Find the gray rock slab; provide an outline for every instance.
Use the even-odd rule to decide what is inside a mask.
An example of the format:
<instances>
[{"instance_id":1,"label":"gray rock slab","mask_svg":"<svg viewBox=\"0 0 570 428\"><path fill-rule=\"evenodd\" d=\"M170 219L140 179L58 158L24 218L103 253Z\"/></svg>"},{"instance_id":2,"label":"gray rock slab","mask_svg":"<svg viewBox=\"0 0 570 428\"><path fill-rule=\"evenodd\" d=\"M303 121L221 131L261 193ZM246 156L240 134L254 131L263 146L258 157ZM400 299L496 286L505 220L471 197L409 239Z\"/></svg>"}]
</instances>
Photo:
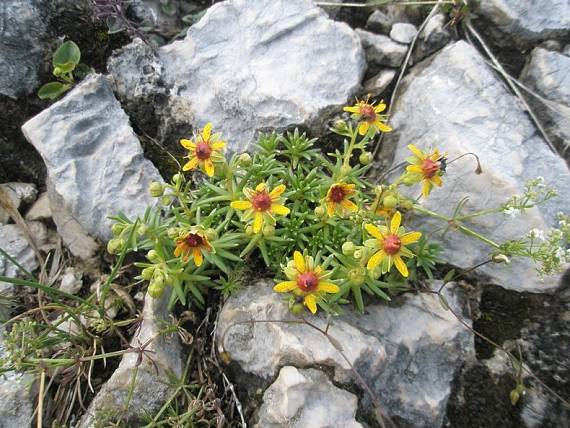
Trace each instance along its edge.
<instances>
[{"instance_id":1,"label":"gray rock slab","mask_svg":"<svg viewBox=\"0 0 570 428\"><path fill-rule=\"evenodd\" d=\"M48 193L44 191L38 198L26 213L24 217L27 221L43 220L48 219L52 217L49 199Z\"/></svg>"},{"instance_id":2,"label":"gray rock slab","mask_svg":"<svg viewBox=\"0 0 570 428\"><path fill-rule=\"evenodd\" d=\"M15 209L19 209L22 204L28 204L34 201L37 195L37 190L35 185L31 183L2 183L0 187L7 195L10 199ZM10 219L9 214L0 205L0 224L6 224Z\"/></svg>"},{"instance_id":3,"label":"gray rock slab","mask_svg":"<svg viewBox=\"0 0 570 428\"><path fill-rule=\"evenodd\" d=\"M374 76L364 82L364 91L369 94L373 96L377 96L384 92L391 83L396 76L396 70L388 69L384 69Z\"/></svg>"},{"instance_id":4,"label":"gray rock slab","mask_svg":"<svg viewBox=\"0 0 570 428\"><path fill-rule=\"evenodd\" d=\"M132 218L143 214L147 206L154 202L147 190L152 181L163 181L151 162L145 159L139 142L129 123L129 119L114 96L107 79L100 75L91 75L78 85L62 99L24 124L22 130L27 139L37 148L47 165L50 184L50 202L53 216L58 229L71 222L82 229L90 237L104 241L110 239L112 222L109 217L122 212ZM71 239L65 231L62 235L66 243L70 243Z\"/></svg>"},{"instance_id":5,"label":"gray rock slab","mask_svg":"<svg viewBox=\"0 0 570 428\"><path fill-rule=\"evenodd\" d=\"M359 29L355 30L360 38L363 46L365 49L369 69L374 70L379 67L399 67L402 63L405 57L408 48L406 45L395 42L389 37L380 34L376 34Z\"/></svg>"},{"instance_id":6,"label":"gray rock slab","mask_svg":"<svg viewBox=\"0 0 570 428\"><path fill-rule=\"evenodd\" d=\"M403 44L410 44L417 33L417 28L413 24L407 23L397 23L392 26L390 33L390 38L396 42Z\"/></svg>"},{"instance_id":7,"label":"gray rock slab","mask_svg":"<svg viewBox=\"0 0 570 428\"><path fill-rule=\"evenodd\" d=\"M336 387L323 372L313 369L300 369L290 366L285 366L280 371L276 380L265 392L263 396L263 403L259 410L259 419L254 428L277 428L281 427L300 428L310 427L315 428L341 427L346 428L359 428L363 426L354 419L357 407L357 398L351 393Z\"/></svg>"},{"instance_id":8,"label":"gray rock slab","mask_svg":"<svg viewBox=\"0 0 570 428\"><path fill-rule=\"evenodd\" d=\"M450 165L444 178L444 187L435 189L424 203L425 207L451 216L457 203L467 196L464 213L486 208L499 207L515 194L522 194L527 180L542 176L547 184L557 189L559 196L538 208L527 210L525 214L514 219L502 213L476 218L466 222L468 226L499 243L519 238L533 228L544 230L557 224L557 212L568 212L567 202L570 198L570 177L565 162L548 148L515 97L509 93L473 47L461 41L447 47L433 57L416 66L404 82L403 90L394 106L391 124L396 131L386 136L385 145L396 147L395 162L401 162L410 155L406 145L413 144L424 150L436 146L451 159L468 152L476 153L481 160L483 171L481 175L473 174L476 164L467 158ZM558 278L541 281L532 262L525 259L514 259L509 266L489 264L477 270L489 277L491 281L511 289L540 292L556 287ZM487 259L493 250L489 245L455 231L451 231L443 237L438 232L433 238L443 240L444 256L447 261L462 268L471 267ZM427 216L418 220L418 226L425 231L442 230L446 225Z\"/></svg>"}]
</instances>

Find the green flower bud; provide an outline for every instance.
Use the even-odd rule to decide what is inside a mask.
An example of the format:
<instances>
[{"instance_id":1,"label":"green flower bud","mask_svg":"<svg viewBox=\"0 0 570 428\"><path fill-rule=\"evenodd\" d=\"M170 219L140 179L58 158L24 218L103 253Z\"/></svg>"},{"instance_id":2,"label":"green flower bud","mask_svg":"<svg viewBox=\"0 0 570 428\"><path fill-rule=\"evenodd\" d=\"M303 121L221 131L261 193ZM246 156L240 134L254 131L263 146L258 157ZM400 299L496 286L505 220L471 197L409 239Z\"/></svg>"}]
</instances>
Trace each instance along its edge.
<instances>
[{"instance_id":1,"label":"green flower bud","mask_svg":"<svg viewBox=\"0 0 570 428\"><path fill-rule=\"evenodd\" d=\"M146 267L148 268L144 268L141 272L141 275L144 280L149 280L153 278L155 268L153 267Z\"/></svg>"},{"instance_id":2,"label":"green flower bud","mask_svg":"<svg viewBox=\"0 0 570 428\"><path fill-rule=\"evenodd\" d=\"M152 281L152 283L158 286L163 287L164 287L165 280L164 275L160 272L156 272Z\"/></svg>"},{"instance_id":3,"label":"green flower bud","mask_svg":"<svg viewBox=\"0 0 570 428\"><path fill-rule=\"evenodd\" d=\"M402 201L401 199L399 204L401 208L408 210L413 208L413 203L411 200L407 199L403 199Z\"/></svg>"},{"instance_id":4,"label":"green flower bud","mask_svg":"<svg viewBox=\"0 0 570 428\"><path fill-rule=\"evenodd\" d=\"M366 278L366 271L363 267L360 267L352 269L348 272L348 278L353 285L362 285L364 282Z\"/></svg>"},{"instance_id":5,"label":"green flower bud","mask_svg":"<svg viewBox=\"0 0 570 428\"><path fill-rule=\"evenodd\" d=\"M372 158L372 154L369 152L362 152L359 157L359 162L363 165L367 165L371 162Z\"/></svg>"},{"instance_id":6,"label":"green flower bud","mask_svg":"<svg viewBox=\"0 0 570 428\"><path fill-rule=\"evenodd\" d=\"M147 232L149 228L148 227L147 225L141 224L138 228L137 232L139 236L144 236Z\"/></svg>"},{"instance_id":7,"label":"green flower bud","mask_svg":"<svg viewBox=\"0 0 570 428\"><path fill-rule=\"evenodd\" d=\"M348 129L346 121L341 119L339 119L334 122L334 130L338 132L344 132Z\"/></svg>"},{"instance_id":8,"label":"green flower bud","mask_svg":"<svg viewBox=\"0 0 570 428\"><path fill-rule=\"evenodd\" d=\"M125 245L125 240L121 238L114 238L109 241L107 245L107 251L111 254L119 254L123 249Z\"/></svg>"},{"instance_id":9,"label":"green flower bud","mask_svg":"<svg viewBox=\"0 0 570 428\"><path fill-rule=\"evenodd\" d=\"M341 175L344 176L349 175L353 168L348 165L342 165L340 171Z\"/></svg>"},{"instance_id":10,"label":"green flower bud","mask_svg":"<svg viewBox=\"0 0 570 428\"><path fill-rule=\"evenodd\" d=\"M164 187L162 183L155 181L154 181L150 183L149 191L152 197L159 197L163 195L164 191Z\"/></svg>"},{"instance_id":11,"label":"green flower bud","mask_svg":"<svg viewBox=\"0 0 570 428\"><path fill-rule=\"evenodd\" d=\"M160 285L155 282L152 282L149 286L147 290L148 294L153 298L160 298L164 293L164 286Z\"/></svg>"},{"instance_id":12,"label":"green flower bud","mask_svg":"<svg viewBox=\"0 0 570 428\"><path fill-rule=\"evenodd\" d=\"M112 225L112 234L117 237L122 233L125 227L124 225L119 223L116 223Z\"/></svg>"},{"instance_id":13,"label":"green flower bud","mask_svg":"<svg viewBox=\"0 0 570 428\"><path fill-rule=\"evenodd\" d=\"M363 257L364 253L362 249L359 249L355 251L354 250L353 257L356 259L361 259Z\"/></svg>"},{"instance_id":14,"label":"green flower bud","mask_svg":"<svg viewBox=\"0 0 570 428\"><path fill-rule=\"evenodd\" d=\"M406 174L402 176L402 180L401 181L404 185L408 186L412 186L422 180L420 179L419 181L418 178L413 176L409 174Z\"/></svg>"},{"instance_id":15,"label":"green flower bud","mask_svg":"<svg viewBox=\"0 0 570 428\"><path fill-rule=\"evenodd\" d=\"M167 195L166 195L162 197L161 200L162 205L170 205L172 202L172 197Z\"/></svg>"},{"instance_id":16,"label":"green flower bud","mask_svg":"<svg viewBox=\"0 0 570 428\"><path fill-rule=\"evenodd\" d=\"M158 254L155 250L150 250L149 252L148 250L147 256L146 256L149 261L153 263L157 263L160 262L160 258Z\"/></svg>"},{"instance_id":17,"label":"green flower bud","mask_svg":"<svg viewBox=\"0 0 570 428\"><path fill-rule=\"evenodd\" d=\"M179 229L174 227L172 227L167 230L167 235L169 238L174 240L175 239L179 237Z\"/></svg>"},{"instance_id":18,"label":"green flower bud","mask_svg":"<svg viewBox=\"0 0 570 428\"><path fill-rule=\"evenodd\" d=\"M208 228L204 233L205 237L209 240L207 241L213 241L217 239L218 239L218 232L213 228Z\"/></svg>"},{"instance_id":19,"label":"green flower bud","mask_svg":"<svg viewBox=\"0 0 570 428\"><path fill-rule=\"evenodd\" d=\"M238 163L243 166L248 166L251 164L252 160L251 155L248 153L242 153L238 158Z\"/></svg>"},{"instance_id":20,"label":"green flower bud","mask_svg":"<svg viewBox=\"0 0 570 428\"><path fill-rule=\"evenodd\" d=\"M267 236L273 236L275 232L275 227L271 225L264 225L262 229L263 236L269 237Z\"/></svg>"},{"instance_id":21,"label":"green flower bud","mask_svg":"<svg viewBox=\"0 0 570 428\"><path fill-rule=\"evenodd\" d=\"M324 207L320 206L317 206L314 211L316 217L320 218L324 218L325 214L326 216L326 211Z\"/></svg>"},{"instance_id":22,"label":"green flower bud","mask_svg":"<svg viewBox=\"0 0 570 428\"><path fill-rule=\"evenodd\" d=\"M299 315L303 312L304 308L304 305L301 303L295 303L291 308L291 312L295 315Z\"/></svg>"},{"instance_id":23,"label":"green flower bud","mask_svg":"<svg viewBox=\"0 0 570 428\"><path fill-rule=\"evenodd\" d=\"M343 243L342 248L342 253L347 256L352 256L354 253L356 249L355 245L351 242L350 241L348 242Z\"/></svg>"},{"instance_id":24,"label":"green flower bud","mask_svg":"<svg viewBox=\"0 0 570 428\"><path fill-rule=\"evenodd\" d=\"M179 184L179 182L183 179L183 175L178 173L173 175L172 180L174 184Z\"/></svg>"},{"instance_id":25,"label":"green flower bud","mask_svg":"<svg viewBox=\"0 0 570 428\"><path fill-rule=\"evenodd\" d=\"M517 389L513 389L510 393L510 400L512 405L515 406L519 400L520 396L520 394L518 390Z\"/></svg>"},{"instance_id":26,"label":"green flower bud","mask_svg":"<svg viewBox=\"0 0 570 428\"><path fill-rule=\"evenodd\" d=\"M509 258L506 255L502 254L496 254L492 256L492 260L493 262L498 264L502 263L509 264L510 262Z\"/></svg>"},{"instance_id":27,"label":"green flower bud","mask_svg":"<svg viewBox=\"0 0 570 428\"><path fill-rule=\"evenodd\" d=\"M245 231L246 235L251 236L254 234L253 229L254 228L250 225L246 227Z\"/></svg>"},{"instance_id":28,"label":"green flower bud","mask_svg":"<svg viewBox=\"0 0 570 428\"><path fill-rule=\"evenodd\" d=\"M390 209L395 208L398 204L398 198L393 195L388 195L383 198L382 205L386 208Z\"/></svg>"},{"instance_id":29,"label":"green flower bud","mask_svg":"<svg viewBox=\"0 0 570 428\"><path fill-rule=\"evenodd\" d=\"M377 266L377 267L373 269L370 273L370 274L373 279L377 279L381 276L382 272L382 270L381 266Z\"/></svg>"}]
</instances>

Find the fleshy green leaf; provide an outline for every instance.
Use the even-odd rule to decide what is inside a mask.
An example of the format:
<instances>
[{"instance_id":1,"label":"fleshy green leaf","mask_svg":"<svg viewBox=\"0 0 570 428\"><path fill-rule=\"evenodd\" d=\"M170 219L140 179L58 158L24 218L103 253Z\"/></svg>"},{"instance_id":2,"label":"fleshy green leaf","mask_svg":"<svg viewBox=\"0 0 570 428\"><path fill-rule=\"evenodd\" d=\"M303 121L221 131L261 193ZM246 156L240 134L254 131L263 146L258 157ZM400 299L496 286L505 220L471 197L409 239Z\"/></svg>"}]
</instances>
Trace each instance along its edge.
<instances>
[{"instance_id":1,"label":"fleshy green leaf","mask_svg":"<svg viewBox=\"0 0 570 428\"><path fill-rule=\"evenodd\" d=\"M44 85L39 89L38 94L39 99L48 99L53 100L58 98L64 93L71 88L72 84L65 84L58 82L51 82Z\"/></svg>"},{"instance_id":2,"label":"fleshy green leaf","mask_svg":"<svg viewBox=\"0 0 570 428\"><path fill-rule=\"evenodd\" d=\"M79 64L81 57L81 53L79 48L75 42L71 41L66 41L55 51L52 62L54 67L68 67L70 62L75 65Z\"/></svg>"}]
</instances>

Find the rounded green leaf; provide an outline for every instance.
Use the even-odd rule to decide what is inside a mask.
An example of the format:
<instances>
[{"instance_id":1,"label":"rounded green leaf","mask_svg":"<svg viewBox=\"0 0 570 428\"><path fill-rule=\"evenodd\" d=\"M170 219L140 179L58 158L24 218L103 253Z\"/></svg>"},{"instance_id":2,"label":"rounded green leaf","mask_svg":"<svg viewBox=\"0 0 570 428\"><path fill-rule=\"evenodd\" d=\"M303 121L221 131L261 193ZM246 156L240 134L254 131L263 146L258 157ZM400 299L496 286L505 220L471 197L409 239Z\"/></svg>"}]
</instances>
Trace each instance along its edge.
<instances>
[{"instance_id":1,"label":"rounded green leaf","mask_svg":"<svg viewBox=\"0 0 570 428\"><path fill-rule=\"evenodd\" d=\"M39 89L38 94L39 99L48 99L53 100L57 98L70 89L72 85L68 84L64 84L59 82L51 82L44 85Z\"/></svg>"},{"instance_id":2,"label":"rounded green leaf","mask_svg":"<svg viewBox=\"0 0 570 428\"><path fill-rule=\"evenodd\" d=\"M55 52L53 58L53 67L69 67L69 63L76 65L80 63L81 53L79 47L72 41L67 41L62 44Z\"/></svg>"}]
</instances>

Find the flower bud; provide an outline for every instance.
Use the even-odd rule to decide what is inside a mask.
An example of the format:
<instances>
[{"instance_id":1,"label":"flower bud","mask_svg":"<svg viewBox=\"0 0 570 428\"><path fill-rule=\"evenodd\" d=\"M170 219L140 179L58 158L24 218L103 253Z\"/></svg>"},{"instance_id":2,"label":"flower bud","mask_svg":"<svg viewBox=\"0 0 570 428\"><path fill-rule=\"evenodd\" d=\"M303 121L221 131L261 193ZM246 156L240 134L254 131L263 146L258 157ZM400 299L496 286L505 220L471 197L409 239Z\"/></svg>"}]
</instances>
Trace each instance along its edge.
<instances>
[{"instance_id":1,"label":"flower bud","mask_svg":"<svg viewBox=\"0 0 570 428\"><path fill-rule=\"evenodd\" d=\"M382 270L381 266L377 266L377 267L373 269L370 273L370 274L373 279L377 279L381 276L382 272Z\"/></svg>"},{"instance_id":2,"label":"flower bud","mask_svg":"<svg viewBox=\"0 0 570 428\"><path fill-rule=\"evenodd\" d=\"M154 276L152 283L160 287L164 287L165 279L163 274L159 271L157 271Z\"/></svg>"},{"instance_id":3,"label":"flower bud","mask_svg":"<svg viewBox=\"0 0 570 428\"><path fill-rule=\"evenodd\" d=\"M238 164L242 165L243 166L248 166L251 164L252 160L251 155L248 153L242 153L238 158Z\"/></svg>"},{"instance_id":4,"label":"flower bud","mask_svg":"<svg viewBox=\"0 0 570 428\"><path fill-rule=\"evenodd\" d=\"M167 230L167 235L169 238L174 240L175 239L179 237L179 229L174 227L172 227Z\"/></svg>"},{"instance_id":5,"label":"flower bud","mask_svg":"<svg viewBox=\"0 0 570 428\"><path fill-rule=\"evenodd\" d=\"M406 174L402 176L402 183L407 186L411 186L421 181L408 174Z\"/></svg>"},{"instance_id":6,"label":"flower bud","mask_svg":"<svg viewBox=\"0 0 570 428\"><path fill-rule=\"evenodd\" d=\"M359 157L359 162L363 165L367 165L371 162L372 158L372 154L369 152L362 152Z\"/></svg>"},{"instance_id":7,"label":"flower bud","mask_svg":"<svg viewBox=\"0 0 570 428\"><path fill-rule=\"evenodd\" d=\"M250 225L246 227L245 231L246 235L251 236L254 234L253 229L254 228Z\"/></svg>"},{"instance_id":8,"label":"flower bud","mask_svg":"<svg viewBox=\"0 0 570 428\"><path fill-rule=\"evenodd\" d=\"M315 216L322 219L325 216L326 212L325 208L321 206L317 206L314 211Z\"/></svg>"},{"instance_id":9,"label":"flower bud","mask_svg":"<svg viewBox=\"0 0 570 428\"><path fill-rule=\"evenodd\" d=\"M275 232L275 227L271 225L264 225L262 229L263 236L270 237L268 236L273 236Z\"/></svg>"},{"instance_id":10,"label":"flower bud","mask_svg":"<svg viewBox=\"0 0 570 428\"><path fill-rule=\"evenodd\" d=\"M151 280L154 274L154 267L146 267L148 268L144 268L141 272L141 277L145 280Z\"/></svg>"},{"instance_id":11,"label":"flower bud","mask_svg":"<svg viewBox=\"0 0 570 428\"><path fill-rule=\"evenodd\" d=\"M406 209L408 210L413 208L413 203L411 200L407 199L402 199L404 200L400 200L399 204L401 208Z\"/></svg>"},{"instance_id":12,"label":"flower bud","mask_svg":"<svg viewBox=\"0 0 570 428\"><path fill-rule=\"evenodd\" d=\"M348 175L352 170L352 169L353 168L348 165L342 165L340 171L341 175L344 176Z\"/></svg>"},{"instance_id":13,"label":"flower bud","mask_svg":"<svg viewBox=\"0 0 570 428\"><path fill-rule=\"evenodd\" d=\"M341 119L339 119L335 121L333 126L335 131L340 132L340 133L344 132L348 129L346 121Z\"/></svg>"},{"instance_id":14,"label":"flower bud","mask_svg":"<svg viewBox=\"0 0 570 428\"><path fill-rule=\"evenodd\" d=\"M213 241L217 239L218 237L218 232L213 228L208 228L204 233L204 234L208 241Z\"/></svg>"},{"instance_id":15,"label":"flower bud","mask_svg":"<svg viewBox=\"0 0 570 428\"><path fill-rule=\"evenodd\" d=\"M366 271L363 267L360 267L352 269L348 272L348 278L353 285L362 285L364 282L366 278Z\"/></svg>"},{"instance_id":16,"label":"flower bud","mask_svg":"<svg viewBox=\"0 0 570 428\"><path fill-rule=\"evenodd\" d=\"M114 238L109 241L107 245L107 251L111 254L119 254L123 249L125 245L125 240L121 238Z\"/></svg>"},{"instance_id":17,"label":"flower bud","mask_svg":"<svg viewBox=\"0 0 570 428\"><path fill-rule=\"evenodd\" d=\"M390 209L395 208L398 204L398 198L391 194L389 195L388 195L383 198L382 205L386 208Z\"/></svg>"},{"instance_id":18,"label":"flower bud","mask_svg":"<svg viewBox=\"0 0 570 428\"><path fill-rule=\"evenodd\" d=\"M295 315L299 315L303 312L304 308L304 305L301 303L295 303L291 308L291 312Z\"/></svg>"},{"instance_id":19,"label":"flower bud","mask_svg":"<svg viewBox=\"0 0 570 428\"><path fill-rule=\"evenodd\" d=\"M510 262L509 258L506 255L502 254L496 254L492 256L492 260L493 262L498 264L502 263L509 264Z\"/></svg>"},{"instance_id":20,"label":"flower bud","mask_svg":"<svg viewBox=\"0 0 570 428\"><path fill-rule=\"evenodd\" d=\"M174 184L179 184L179 182L183 179L183 175L178 173L173 175L172 180Z\"/></svg>"},{"instance_id":21,"label":"flower bud","mask_svg":"<svg viewBox=\"0 0 570 428\"><path fill-rule=\"evenodd\" d=\"M160 298L164 293L164 286L160 285L155 282L152 282L149 286L147 290L148 294L153 298Z\"/></svg>"},{"instance_id":22,"label":"flower bud","mask_svg":"<svg viewBox=\"0 0 570 428\"><path fill-rule=\"evenodd\" d=\"M167 195L166 195L161 198L161 204L164 205L170 205L172 202L172 197Z\"/></svg>"},{"instance_id":23,"label":"flower bud","mask_svg":"<svg viewBox=\"0 0 570 428\"><path fill-rule=\"evenodd\" d=\"M112 233L114 236L118 236L123 232L124 228L125 228L123 224L117 223L116 223L112 225Z\"/></svg>"},{"instance_id":24,"label":"flower bud","mask_svg":"<svg viewBox=\"0 0 570 428\"><path fill-rule=\"evenodd\" d=\"M137 232L139 236L144 236L147 232L149 228L146 225L142 224L138 227Z\"/></svg>"},{"instance_id":25,"label":"flower bud","mask_svg":"<svg viewBox=\"0 0 570 428\"><path fill-rule=\"evenodd\" d=\"M519 400L520 396L520 394L518 390L517 389L513 389L509 394L511 403L514 407L515 406Z\"/></svg>"},{"instance_id":26,"label":"flower bud","mask_svg":"<svg viewBox=\"0 0 570 428\"><path fill-rule=\"evenodd\" d=\"M146 256L149 261L153 263L157 263L160 262L160 258L158 254L155 250L150 250L149 252L148 250L147 256Z\"/></svg>"},{"instance_id":27,"label":"flower bud","mask_svg":"<svg viewBox=\"0 0 570 428\"><path fill-rule=\"evenodd\" d=\"M354 253L356 249L355 244L349 241L342 244L342 253L347 256L352 256Z\"/></svg>"},{"instance_id":28,"label":"flower bud","mask_svg":"<svg viewBox=\"0 0 570 428\"><path fill-rule=\"evenodd\" d=\"M354 250L353 257L356 259L361 259L363 257L364 253L362 249L359 249L355 251Z\"/></svg>"},{"instance_id":29,"label":"flower bud","mask_svg":"<svg viewBox=\"0 0 570 428\"><path fill-rule=\"evenodd\" d=\"M155 181L154 181L150 183L149 191L152 197L160 197L163 195L164 191L164 187L162 183Z\"/></svg>"}]
</instances>

